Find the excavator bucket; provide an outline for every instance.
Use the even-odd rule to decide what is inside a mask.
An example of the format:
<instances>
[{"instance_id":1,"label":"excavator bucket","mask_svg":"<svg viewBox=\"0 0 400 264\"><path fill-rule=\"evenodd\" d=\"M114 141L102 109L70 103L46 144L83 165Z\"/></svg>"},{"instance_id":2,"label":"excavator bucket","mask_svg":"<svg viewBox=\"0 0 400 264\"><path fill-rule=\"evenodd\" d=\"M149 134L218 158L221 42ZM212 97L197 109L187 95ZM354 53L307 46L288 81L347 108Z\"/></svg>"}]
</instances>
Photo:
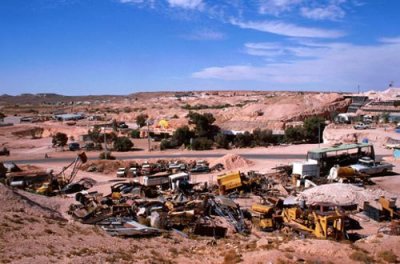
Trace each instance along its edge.
<instances>
[{"instance_id":1,"label":"excavator bucket","mask_svg":"<svg viewBox=\"0 0 400 264\"><path fill-rule=\"evenodd\" d=\"M86 152L80 152L82 153L78 154L78 156L82 163L86 163L87 161L87 157L85 153Z\"/></svg>"}]
</instances>

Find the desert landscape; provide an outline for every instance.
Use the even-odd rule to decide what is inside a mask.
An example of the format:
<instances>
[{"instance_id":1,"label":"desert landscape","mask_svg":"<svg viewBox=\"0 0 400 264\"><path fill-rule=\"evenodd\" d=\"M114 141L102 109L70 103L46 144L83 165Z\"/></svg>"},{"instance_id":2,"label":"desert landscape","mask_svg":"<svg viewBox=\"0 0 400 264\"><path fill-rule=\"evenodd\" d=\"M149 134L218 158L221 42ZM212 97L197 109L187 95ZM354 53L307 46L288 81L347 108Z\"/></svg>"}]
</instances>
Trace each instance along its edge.
<instances>
[{"instance_id":1,"label":"desert landscape","mask_svg":"<svg viewBox=\"0 0 400 264\"><path fill-rule=\"evenodd\" d=\"M400 95L400 88L360 95L334 93L225 91L142 93L125 96L71 97L48 94L40 95L0 96L0 111L4 116L0 132L0 144L4 155L0 156L2 164L0 244L2 263L60 262L65 263L179 263L183 262L204 263L398 263L400 258L398 254L400 243L398 213L400 191L400 163L394 154L400 138L394 121L382 120L385 110L379 115L366 112L374 102L390 101ZM346 153L362 144L374 147L374 159L393 166L377 174L353 170L351 174L331 176L332 172L320 172L317 178L310 171L304 175L295 170L299 163L316 167L307 155L308 151L332 148L349 148ZM337 229L334 237L316 228L318 218L313 215L314 224L300 223L300 218L291 218L286 214L290 209L305 210L303 203L308 207L303 213L319 212L315 206L330 205L327 214L334 219L341 219L343 227L331 226ZM207 114L213 117L208 127L216 138L206 136L213 144L199 150L194 149L200 126L198 119ZM321 118L317 132L309 139L292 136L291 131L306 131L308 120L315 117ZM360 96L372 97L357 109L354 121L344 122L337 119L338 114L345 114ZM367 210L365 203L375 204L382 197L395 202L389 207L377 207L385 218L378 221ZM258 220L255 203L272 209L275 214L260 219L273 219L273 223L264 228ZM167 147L160 147L166 142L174 142L182 131L190 131L195 139ZM187 174L188 186L167 179L180 173ZM222 204L229 203L220 197L237 204L228 210L240 210L242 216L232 216ZM129 149L119 149L118 138L127 138L132 144ZM217 139L218 135L226 136L227 144L222 147ZM368 129L355 129L357 122L368 123ZM101 135L97 141L91 133L97 129ZM266 136L257 139L256 131L265 131ZM246 132L252 136L248 145L244 144ZM126 225L133 222L143 224L132 229ZM84 201L99 201L103 201L93 207ZM142 209L151 211L147 218L140 213ZM113 141L104 139L111 133L115 133ZM75 189L61 189L74 183ZM150 209L155 202L162 209ZM116 231L115 226L120 220L123 225ZM233 188L235 173L240 177ZM60 134L65 135L66 141L61 143ZM89 143L102 149L88 148ZM140 116L145 117L145 124L141 123ZM150 183L156 179L167 182ZM130 190L116 189L118 185ZM51 187L55 180L59 187ZM66 119L81 114L80 118ZM50 175L43 180L41 174ZM218 229L223 235L215 235ZM84 200L78 200L79 193Z\"/></svg>"},{"instance_id":2,"label":"desert landscape","mask_svg":"<svg viewBox=\"0 0 400 264\"><path fill-rule=\"evenodd\" d=\"M245 263L266 264L383 264L400 263L400 15L400 1L335 0L52 0L2 0L0 4L0 264L62 263L227 264Z\"/></svg>"}]
</instances>

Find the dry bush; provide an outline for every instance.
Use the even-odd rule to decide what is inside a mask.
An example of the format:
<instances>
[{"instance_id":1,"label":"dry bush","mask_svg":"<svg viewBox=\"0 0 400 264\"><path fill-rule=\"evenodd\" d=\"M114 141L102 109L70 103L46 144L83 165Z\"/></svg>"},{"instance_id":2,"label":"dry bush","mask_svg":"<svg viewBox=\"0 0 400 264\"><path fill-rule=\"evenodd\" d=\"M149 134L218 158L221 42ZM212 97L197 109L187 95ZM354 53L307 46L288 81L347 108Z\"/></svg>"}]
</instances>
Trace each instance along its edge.
<instances>
[{"instance_id":1,"label":"dry bush","mask_svg":"<svg viewBox=\"0 0 400 264\"><path fill-rule=\"evenodd\" d=\"M350 255L350 259L352 259L352 260L364 263L374 263L374 259L365 252L364 252L357 250Z\"/></svg>"},{"instance_id":2,"label":"dry bush","mask_svg":"<svg viewBox=\"0 0 400 264\"><path fill-rule=\"evenodd\" d=\"M223 263L226 264L233 264L241 262L241 258L240 254L239 254L233 249L226 251L224 255L224 259Z\"/></svg>"},{"instance_id":3,"label":"dry bush","mask_svg":"<svg viewBox=\"0 0 400 264\"><path fill-rule=\"evenodd\" d=\"M179 254L178 250L175 248L169 248L168 250L171 254L173 257L177 257Z\"/></svg>"},{"instance_id":4,"label":"dry bush","mask_svg":"<svg viewBox=\"0 0 400 264\"><path fill-rule=\"evenodd\" d=\"M385 250L387 251L382 251L378 253L378 257L389 263L398 263L397 256L398 255L396 255L390 250L391 251Z\"/></svg>"},{"instance_id":5,"label":"dry bush","mask_svg":"<svg viewBox=\"0 0 400 264\"><path fill-rule=\"evenodd\" d=\"M295 251L292 247L288 247L284 249L284 251L289 252L295 252Z\"/></svg>"}]
</instances>

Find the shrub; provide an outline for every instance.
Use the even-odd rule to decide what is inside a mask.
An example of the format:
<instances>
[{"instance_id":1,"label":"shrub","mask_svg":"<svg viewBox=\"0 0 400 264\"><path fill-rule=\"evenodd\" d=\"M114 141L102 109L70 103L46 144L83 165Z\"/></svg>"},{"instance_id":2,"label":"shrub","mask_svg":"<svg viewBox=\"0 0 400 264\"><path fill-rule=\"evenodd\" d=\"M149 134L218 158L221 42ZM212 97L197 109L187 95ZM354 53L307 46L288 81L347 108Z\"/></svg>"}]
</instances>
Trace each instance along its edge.
<instances>
[{"instance_id":1,"label":"shrub","mask_svg":"<svg viewBox=\"0 0 400 264\"><path fill-rule=\"evenodd\" d=\"M225 264L233 264L238 263L242 261L240 254L239 254L233 249L229 249L231 250L226 251L224 255L222 256L224 257L223 262Z\"/></svg>"},{"instance_id":2,"label":"shrub","mask_svg":"<svg viewBox=\"0 0 400 264\"><path fill-rule=\"evenodd\" d=\"M146 125L146 123L148 116L147 114L141 114L136 117L136 122L139 127L142 127Z\"/></svg>"},{"instance_id":3,"label":"shrub","mask_svg":"<svg viewBox=\"0 0 400 264\"><path fill-rule=\"evenodd\" d=\"M134 138L140 138L140 130L132 130L131 133L131 137Z\"/></svg>"},{"instance_id":4,"label":"shrub","mask_svg":"<svg viewBox=\"0 0 400 264\"><path fill-rule=\"evenodd\" d=\"M115 150L118 151L129 151L134 145L129 138L124 136L125 137L117 137L115 140L113 145Z\"/></svg>"},{"instance_id":5,"label":"shrub","mask_svg":"<svg viewBox=\"0 0 400 264\"><path fill-rule=\"evenodd\" d=\"M382 251L378 253L378 257L389 263L398 263L397 257L393 252L393 251L389 250L391 251Z\"/></svg>"},{"instance_id":6,"label":"shrub","mask_svg":"<svg viewBox=\"0 0 400 264\"><path fill-rule=\"evenodd\" d=\"M101 152L99 155L99 159L115 160L116 159L115 156L114 157L110 151L106 151L108 152Z\"/></svg>"},{"instance_id":7,"label":"shrub","mask_svg":"<svg viewBox=\"0 0 400 264\"><path fill-rule=\"evenodd\" d=\"M305 136L304 135L304 129L301 127L289 127L285 129L285 135L284 137L286 142L290 143L295 142L303 141Z\"/></svg>"},{"instance_id":8,"label":"shrub","mask_svg":"<svg viewBox=\"0 0 400 264\"><path fill-rule=\"evenodd\" d=\"M217 148L223 148L228 149L229 147L229 141L226 135L222 133L220 133L215 136L214 140L217 146Z\"/></svg>"},{"instance_id":9,"label":"shrub","mask_svg":"<svg viewBox=\"0 0 400 264\"><path fill-rule=\"evenodd\" d=\"M359 250L357 250L350 255L350 259L361 262L366 263L374 263L374 259L368 255L367 256L367 252L363 252Z\"/></svg>"},{"instance_id":10,"label":"shrub","mask_svg":"<svg viewBox=\"0 0 400 264\"><path fill-rule=\"evenodd\" d=\"M53 146L58 146L63 147L67 144L68 138L68 137L65 133L59 132L57 132L52 138L52 142Z\"/></svg>"},{"instance_id":11,"label":"shrub","mask_svg":"<svg viewBox=\"0 0 400 264\"><path fill-rule=\"evenodd\" d=\"M42 138L42 137L44 130L42 127L36 127L31 130L31 135L32 139L35 139Z\"/></svg>"},{"instance_id":12,"label":"shrub","mask_svg":"<svg viewBox=\"0 0 400 264\"><path fill-rule=\"evenodd\" d=\"M241 133L236 135L236 137L234 141L235 146L239 148L250 147L254 147L255 144L253 135L247 131L243 133Z\"/></svg>"},{"instance_id":13,"label":"shrub","mask_svg":"<svg viewBox=\"0 0 400 264\"><path fill-rule=\"evenodd\" d=\"M196 138L192 140L192 142L191 146L193 150L206 150L211 149L212 145L213 145L213 141L209 139L204 137L199 137L201 138Z\"/></svg>"},{"instance_id":14,"label":"shrub","mask_svg":"<svg viewBox=\"0 0 400 264\"><path fill-rule=\"evenodd\" d=\"M171 140L163 139L160 143L160 150L163 150L172 148L176 147L172 144Z\"/></svg>"},{"instance_id":15,"label":"shrub","mask_svg":"<svg viewBox=\"0 0 400 264\"><path fill-rule=\"evenodd\" d=\"M273 130L262 130L258 128L253 131L253 135L254 139L256 145L261 146L266 146L273 143L276 143L276 138L273 136L272 131Z\"/></svg>"}]
</instances>

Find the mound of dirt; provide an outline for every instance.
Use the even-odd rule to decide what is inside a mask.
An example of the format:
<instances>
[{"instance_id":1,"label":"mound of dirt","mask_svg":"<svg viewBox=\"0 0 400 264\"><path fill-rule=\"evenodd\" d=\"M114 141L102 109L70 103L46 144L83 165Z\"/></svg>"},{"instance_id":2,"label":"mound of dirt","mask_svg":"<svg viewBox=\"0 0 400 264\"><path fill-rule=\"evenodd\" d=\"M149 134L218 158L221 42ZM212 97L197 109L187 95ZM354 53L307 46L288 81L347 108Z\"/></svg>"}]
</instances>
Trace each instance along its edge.
<instances>
[{"instance_id":1,"label":"mound of dirt","mask_svg":"<svg viewBox=\"0 0 400 264\"><path fill-rule=\"evenodd\" d=\"M65 203L64 199L57 197L48 197L29 193L18 190L14 190L7 187L0 183L0 211L3 212L14 212L12 211L24 212L30 215L35 214L43 217L60 220L64 219L63 212L67 207L62 204Z\"/></svg>"},{"instance_id":2,"label":"mound of dirt","mask_svg":"<svg viewBox=\"0 0 400 264\"><path fill-rule=\"evenodd\" d=\"M116 172L118 168L123 167L127 167L129 162L125 161L117 160L92 160L94 161L89 161L84 164L81 165L80 170L87 171L91 171L100 172L106 174L112 173Z\"/></svg>"},{"instance_id":3,"label":"mound of dirt","mask_svg":"<svg viewBox=\"0 0 400 264\"><path fill-rule=\"evenodd\" d=\"M331 184L321 185L304 191L298 195L297 200L305 200L307 204L322 203L332 203L340 205L358 204L362 208L364 201L373 201L381 196L385 196L387 198L398 198L397 195L388 192L380 189L366 189L349 184L337 183L333 183Z\"/></svg>"},{"instance_id":4,"label":"mound of dirt","mask_svg":"<svg viewBox=\"0 0 400 264\"><path fill-rule=\"evenodd\" d=\"M212 166L219 163L223 164L225 169L228 170L232 170L247 167L254 164L250 161L244 158L239 155L233 154L228 154L218 159L214 160L213 164L209 164Z\"/></svg>"}]
</instances>

